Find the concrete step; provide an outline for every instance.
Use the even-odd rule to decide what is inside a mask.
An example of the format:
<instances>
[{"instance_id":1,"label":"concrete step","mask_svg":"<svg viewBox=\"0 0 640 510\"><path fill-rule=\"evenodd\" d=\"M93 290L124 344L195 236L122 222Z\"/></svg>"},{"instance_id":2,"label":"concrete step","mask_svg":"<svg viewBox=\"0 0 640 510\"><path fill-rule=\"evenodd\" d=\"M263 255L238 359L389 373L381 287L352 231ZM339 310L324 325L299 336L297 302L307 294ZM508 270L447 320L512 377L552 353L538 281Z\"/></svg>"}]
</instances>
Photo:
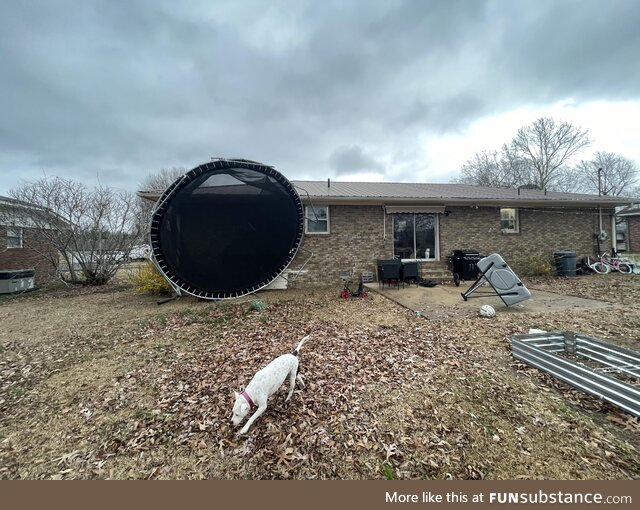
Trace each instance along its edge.
<instances>
[{"instance_id":1,"label":"concrete step","mask_svg":"<svg viewBox=\"0 0 640 510\"><path fill-rule=\"evenodd\" d=\"M428 267L422 266L420 271L423 276L426 275L443 276L447 275L452 276L451 271L445 266L426 266Z\"/></svg>"}]
</instances>

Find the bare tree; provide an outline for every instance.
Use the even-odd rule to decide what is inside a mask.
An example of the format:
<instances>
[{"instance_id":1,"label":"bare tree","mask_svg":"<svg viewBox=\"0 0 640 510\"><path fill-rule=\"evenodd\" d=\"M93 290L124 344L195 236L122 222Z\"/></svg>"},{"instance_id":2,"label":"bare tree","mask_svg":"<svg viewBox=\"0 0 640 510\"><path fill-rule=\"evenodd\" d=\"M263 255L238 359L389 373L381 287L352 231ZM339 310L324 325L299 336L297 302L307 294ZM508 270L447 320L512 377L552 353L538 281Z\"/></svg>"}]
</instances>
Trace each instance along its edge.
<instances>
[{"instance_id":1,"label":"bare tree","mask_svg":"<svg viewBox=\"0 0 640 510\"><path fill-rule=\"evenodd\" d=\"M553 118L543 117L536 120L530 125L519 129L511 144L512 149L518 157L524 161L528 169L530 183L537 185L539 189L552 188L557 180L559 175L575 155L591 143L588 134L588 130L583 130L570 123L564 122L557 123Z\"/></svg>"},{"instance_id":2,"label":"bare tree","mask_svg":"<svg viewBox=\"0 0 640 510\"><path fill-rule=\"evenodd\" d=\"M147 174L143 180L139 184L140 191L163 191L175 181L187 172L186 168L167 168L161 169L159 172ZM152 212L155 204L150 200L139 198L138 203L141 210L141 227L143 231L148 230Z\"/></svg>"},{"instance_id":3,"label":"bare tree","mask_svg":"<svg viewBox=\"0 0 640 510\"><path fill-rule=\"evenodd\" d=\"M58 177L46 177L34 182L27 182L10 192L11 197L20 203L21 207L12 209L13 221L19 220L30 228L32 243L29 247L45 256L58 271L64 282L97 285L106 283L113 277L120 266L128 259L133 246L140 243L141 236L139 215L140 210L134 196L130 193L100 186L90 190L83 183Z\"/></svg>"},{"instance_id":4,"label":"bare tree","mask_svg":"<svg viewBox=\"0 0 640 510\"><path fill-rule=\"evenodd\" d=\"M525 163L505 144L500 151L484 151L476 154L469 160L465 164L461 169L461 176L455 181L460 183L494 187L517 187L523 184L526 180L527 175Z\"/></svg>"},{"instance_id":5,"label":"bare tree","mask_svg":"<svg viewBox=\"0 0 640 510\"><path fill-rule=\"evenodd\" d=\"M157 172L147 174L144 179L140 183L140 188L144 191L162 191L165 189L176 180L187 172L187 168L179 168L176 167L168 169L164 168Z\"/></svg>"},{"instance_id":6,"label":"bare tree","mask_svg":"<svg viewBox=\"0 0 640 510\"><path fill-rule=\"evenodd\" d=\"M574 183L582 191L588 193L599 193L611 196L636 196L640 178L637 166L633 161L615 153L597 151L592 159L587 161L583 160L576 166Z\"/></svg>"}]
</instances>

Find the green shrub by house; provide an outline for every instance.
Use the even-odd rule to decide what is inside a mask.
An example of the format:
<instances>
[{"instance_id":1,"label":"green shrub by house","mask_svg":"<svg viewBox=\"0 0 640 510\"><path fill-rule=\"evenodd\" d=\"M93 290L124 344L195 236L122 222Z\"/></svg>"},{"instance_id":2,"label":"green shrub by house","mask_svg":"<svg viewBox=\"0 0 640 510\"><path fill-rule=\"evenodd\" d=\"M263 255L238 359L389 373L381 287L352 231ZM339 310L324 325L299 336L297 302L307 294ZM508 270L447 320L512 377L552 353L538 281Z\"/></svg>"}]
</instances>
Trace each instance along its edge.
<instances>
[{"instance_id":1,"label":"green shrub by house","mask_svg":"<svg viewBox=\"0 0 640 510\"><path fill-rule=\"evenodd\" d=\"M523 276L548 276L553 274L553 267L551 261L547 258L539 254L528 255L521 263Z\"/></svg>"}]
</instances>

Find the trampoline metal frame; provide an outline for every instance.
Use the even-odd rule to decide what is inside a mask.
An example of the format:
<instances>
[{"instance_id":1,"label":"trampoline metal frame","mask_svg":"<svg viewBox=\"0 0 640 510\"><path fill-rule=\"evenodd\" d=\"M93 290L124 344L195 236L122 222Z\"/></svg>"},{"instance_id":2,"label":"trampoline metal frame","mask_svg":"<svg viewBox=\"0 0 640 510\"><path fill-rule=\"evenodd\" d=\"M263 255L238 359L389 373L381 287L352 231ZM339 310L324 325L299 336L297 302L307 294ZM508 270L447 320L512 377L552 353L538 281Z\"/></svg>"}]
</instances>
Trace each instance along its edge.
<instances>
[{"instance_id":1,"label":"trampoline metal frame","mask_svg":"<svg viewBox=\"0 0 640 510\"><path fill-rule=\"evenodd\" d=\"M149 240L152 254L151 260L173 289L177 297L185 293L203 299L216 300L233 299L254 293L267 286L284 273L294 259L301 245L304 228L304 210L301 199L294 186L279 172L273 166L242 159L228 159L216 158L189 171L172 183L162 194L156 203L151 216L149 231ZM285 188L294 199L298 217L298 231L296 235L295 246L290 250L285 263L266 279L251 287L244 288L234 292L212 292L194 287L183 282L167 262L159 246L160 236L159 232L161 228L163 215L172 197L188 184L205 173L225 169L242 168L262 173L266 176L272 177Z\"/></svg>"}]
</instances>

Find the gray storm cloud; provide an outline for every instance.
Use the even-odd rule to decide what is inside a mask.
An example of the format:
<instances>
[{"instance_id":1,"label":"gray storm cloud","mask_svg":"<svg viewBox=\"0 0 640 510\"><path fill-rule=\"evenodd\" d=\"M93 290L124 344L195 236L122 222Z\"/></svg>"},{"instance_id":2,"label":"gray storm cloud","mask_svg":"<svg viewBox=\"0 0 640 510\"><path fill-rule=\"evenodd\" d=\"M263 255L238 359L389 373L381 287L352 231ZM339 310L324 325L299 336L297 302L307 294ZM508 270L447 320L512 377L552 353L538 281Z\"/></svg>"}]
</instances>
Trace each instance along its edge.
<instances>
[{"instance_id":1,"label":"gray storm cloud","mask_svg":"<svg viewBox=\"0 0 640 510\"><path fill-rule=\"evenodd\" d=\"M635 26L640 18L640 3L629 0L606 2L408 1L346 2L164 2L157 1L105 2L3 2L0 14L0 195L18 183L18 178L32 179L45 172L134 189L145 174L165 167L194 166L213 156L245 157L275 165L290 178L323 178L369 170L393 172L381 164L381 153L388 162L409 155L403 166L422 169L427 163L418 158L419 135L456 133L478 118L528 104L540 104L569 97L582 101L601 99L638 99L640 68L635 64L640 48L640 33Z\"/></svg>"}]
</instances>

